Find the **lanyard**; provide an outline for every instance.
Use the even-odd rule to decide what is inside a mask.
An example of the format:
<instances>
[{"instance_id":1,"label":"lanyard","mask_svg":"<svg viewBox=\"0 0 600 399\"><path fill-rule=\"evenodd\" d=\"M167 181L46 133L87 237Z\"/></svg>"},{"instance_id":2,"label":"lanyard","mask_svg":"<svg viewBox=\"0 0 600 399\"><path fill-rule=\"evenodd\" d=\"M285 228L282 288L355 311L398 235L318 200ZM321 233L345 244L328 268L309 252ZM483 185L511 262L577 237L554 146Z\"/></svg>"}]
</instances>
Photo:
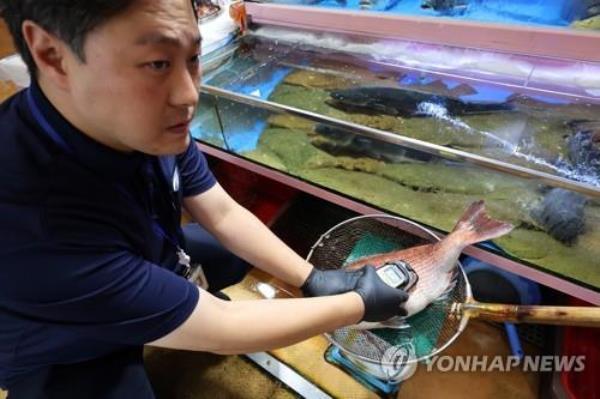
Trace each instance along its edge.
<instances>
[{"instance_id":1,"label":"lanyard","mask_svg":"<svg viewBox=\"0 0 600 399\"><path fill-rule=\"evenodd\" d=\"M45 117L40 110L33 96L31 88L28 88L26 95L29 108L33 117L44 133L66 153L70 155L74 155L73 149L54 128ZM190 268L190 258L181 247L176 236L168 233L154 217L150 217L153 231L163 239L172 244L176 249L179 263L185 267L188 272ZM135 199L132 194L121 185L114 182L111 182L114 187L125 196L132 205L139 207L139 203ZM152 203L152 198L149 199Z\"/></svg>"}]
</instances>

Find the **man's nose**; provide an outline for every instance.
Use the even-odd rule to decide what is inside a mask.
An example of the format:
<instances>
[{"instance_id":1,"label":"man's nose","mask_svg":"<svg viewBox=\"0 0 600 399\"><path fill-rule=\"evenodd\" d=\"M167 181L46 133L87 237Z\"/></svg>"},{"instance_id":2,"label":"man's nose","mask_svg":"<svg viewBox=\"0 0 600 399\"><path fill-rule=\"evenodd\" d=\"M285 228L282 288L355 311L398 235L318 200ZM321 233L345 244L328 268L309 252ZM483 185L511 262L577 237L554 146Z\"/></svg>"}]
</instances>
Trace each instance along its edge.
<instances>
[{"instance_id":1,"label":"man's nose","mask_svg":"<svg viewBox=\"0 0 600 399\"><path fill-rule=\"evenodd\" d=\"M185 70L173 76L175 81L171 89L171 105L180 107L182 106L193 107L197 104L199 96L200 72L196 73Z\"/></svg>"}]
</instances>

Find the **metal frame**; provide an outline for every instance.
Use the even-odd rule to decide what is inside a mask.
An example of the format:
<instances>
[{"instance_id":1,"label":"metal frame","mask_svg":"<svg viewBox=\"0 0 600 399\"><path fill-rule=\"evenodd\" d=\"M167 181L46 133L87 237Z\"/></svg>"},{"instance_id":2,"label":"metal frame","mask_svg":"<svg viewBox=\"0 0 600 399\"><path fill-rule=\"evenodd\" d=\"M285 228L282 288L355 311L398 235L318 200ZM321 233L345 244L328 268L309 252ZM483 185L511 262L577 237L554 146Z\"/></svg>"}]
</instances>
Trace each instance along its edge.
<instances>
[{"instance_id":1,"label":"metal frame","mask_svg":"<svg viewBox=\"0 0 600 399\"><path fill-rule=\"evenodd\" d=\"M268 353L264 352L246 354L249 359L292 389L303 397L313 399L331 399L332 397L310 382L294 370Z\"/></svg>"},{"instance_id":2,"label":"metal frame","mask_svg":"<svg viewBox=\"0 0 600 399\"><path fill-rule=\"evenodd\" d=\"M300 179L243 158L239 156L203 143L198 141L199 148L205 153L291 187L307 193L361 214L382 213L381 209L375 208ZM468 255L503 269L596 305L600 306L600 292L577 284L573 282L552 274L523 264L516 261L474 246L469 246L463 251ZM413 234L421 235L423 231L408 224L402 228Z\"/></svg>"},{"instance_id":3,"label":"metal frame","mask_svg":"<svg viewBox=\"0 0 600 399\"><path fill-rule=\"evenodd\" d=\"M248 2L246 8L254 23L310 29L321 31L356 34L373 37L396 38L413 41L449 45L470 48L487 49L514 54L533 55L596 62L600 61L600 33L569 29L524 26L509 24L486 23L438 17L408 16L397 14L392 15L379 12L366 12L303 6L283 5Z\"/></svg>"}]
</instances>

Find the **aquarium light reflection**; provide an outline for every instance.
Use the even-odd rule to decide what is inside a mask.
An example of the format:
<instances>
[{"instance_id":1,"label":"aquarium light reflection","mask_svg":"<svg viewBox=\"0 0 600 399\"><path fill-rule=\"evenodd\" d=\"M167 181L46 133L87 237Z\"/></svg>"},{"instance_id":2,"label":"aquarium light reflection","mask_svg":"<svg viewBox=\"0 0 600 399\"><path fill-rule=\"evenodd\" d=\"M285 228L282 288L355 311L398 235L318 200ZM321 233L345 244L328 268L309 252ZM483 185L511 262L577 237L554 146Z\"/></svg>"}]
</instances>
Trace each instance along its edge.
<instances>
[{"instance_id":1,"label":"aquarium light reflection","mask_svg":"<svg viewBox=\"0 0 600 399\"><path fill-rule=\"evenodd\" d=\"M240 104L235 105L240 107L237 112L222 112L220 117L224 119L224 134L228 150L238 153L255 150L262 133L267 125L268 112L260 112ZM249 82L236 82L224 88L226 89L235 92L259 98L263 100L267 100L276 88L293 69L285 67L277 67L268 73L266 80L262 74L263 79L255 83ZM199 125L192 135L197 138L202 139L201 127Z\"/></svg>"},{"instance_id":2,"label":"aquarium light reflection","mask_svg":"<svg viewBox=\"0 0 600 399\"><path fill-rule=\"evenodd\" d=\"M487 84L473 83L467 83L477 93L459 95L455 97L472 102L509 102L512 96L516 94L514 90ZM428 85L434 84L439 81L450 91L463 83L458 80L449 78L441 78L434 76L422 76L416 73L407 73L398 80L400 87L407 90L418 89L420 85L426 90ZM567 99L545 95L528 93L527 97L550 104L564 105L572 102Z\"/></svg>"}]
</instances>

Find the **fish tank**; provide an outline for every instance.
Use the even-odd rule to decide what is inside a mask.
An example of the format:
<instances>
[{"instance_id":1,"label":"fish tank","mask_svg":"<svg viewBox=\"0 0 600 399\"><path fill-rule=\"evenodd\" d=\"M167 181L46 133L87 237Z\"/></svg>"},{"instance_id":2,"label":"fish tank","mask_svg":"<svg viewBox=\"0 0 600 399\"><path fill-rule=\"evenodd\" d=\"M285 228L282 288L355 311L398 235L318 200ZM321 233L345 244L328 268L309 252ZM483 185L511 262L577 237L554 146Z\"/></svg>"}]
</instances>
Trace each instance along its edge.
<instances>
[{"instance_id":1,"label":"fish tank","mask_svg":"<svg viewBox=\"0 0 600 399\"><path fill-rule=\"evenodd\" d=\"M256 2L261 3L319 7L327 9L338 9L377 12L392 15L402 15L415 17L438 18L485 23L551 27L590 30L600 30L600 4L595 0L264 0Z\"/></svg>"},{"instance_id":2,"label":"fish tank","mask_svg":"<svg viewBox=\"0 0 600 399\"><path fill-rule=\"evenodd\" d=\"M491 216L513 223L517 227L507 236L480 245L481 250L561 282L553 286L599 304L600 293L600 105L599 64L498 54L469 49L372 39L353 36L259 26L230 45L205 56L201 103L192 126L193 137L208 146L387 213L398 215L445 233L450 231L466 207L475 200L484 199Z\"/></svg>"}]
</instances>

